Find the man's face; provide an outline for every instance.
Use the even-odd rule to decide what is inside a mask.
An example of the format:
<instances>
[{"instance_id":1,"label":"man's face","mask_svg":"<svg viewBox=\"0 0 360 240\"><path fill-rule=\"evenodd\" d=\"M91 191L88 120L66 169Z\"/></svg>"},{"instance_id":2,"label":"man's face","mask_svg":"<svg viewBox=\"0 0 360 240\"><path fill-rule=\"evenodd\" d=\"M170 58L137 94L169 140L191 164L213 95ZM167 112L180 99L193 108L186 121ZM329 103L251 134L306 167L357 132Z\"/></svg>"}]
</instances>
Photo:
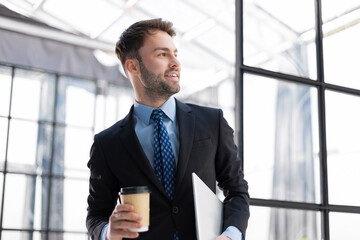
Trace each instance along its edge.
<instances>
[{"instance_id":1,"label":"man's face","mask_svg":"<svg viewBox=\"0 0 360 240\"><path fill-rule=\"evenodd\" d=\"M176 93L179 92L180 88L179 82L181 69L179 61L177 59L177 50L173 42L173 38L165 32L161 31L156 31L152 34L147 36L144 42L144 46L139 49L139 55L141 56L140 67L140 79L145 92L150 96L167 98Z\"/></svg>"}]
</instances>

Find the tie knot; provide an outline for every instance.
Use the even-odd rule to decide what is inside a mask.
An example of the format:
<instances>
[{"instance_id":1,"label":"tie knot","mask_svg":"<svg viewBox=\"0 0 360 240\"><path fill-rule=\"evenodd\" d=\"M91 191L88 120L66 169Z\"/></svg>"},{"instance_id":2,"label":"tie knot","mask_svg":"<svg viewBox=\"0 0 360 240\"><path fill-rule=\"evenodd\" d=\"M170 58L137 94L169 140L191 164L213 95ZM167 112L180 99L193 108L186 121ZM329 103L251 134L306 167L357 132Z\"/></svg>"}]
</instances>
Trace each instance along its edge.
<instances>
[{"instance_id":1,"label":"tie knot","mask_svg":"<svg viewBox=\"0 0 360 240\"><path fill-rule=\"evenodd\" d=\"M162 110L160 109L155 109L152 111L151 118L151 119L157 123L158 122L163 120L163 114L164 114Z\"/></svg>"}]
</instances>

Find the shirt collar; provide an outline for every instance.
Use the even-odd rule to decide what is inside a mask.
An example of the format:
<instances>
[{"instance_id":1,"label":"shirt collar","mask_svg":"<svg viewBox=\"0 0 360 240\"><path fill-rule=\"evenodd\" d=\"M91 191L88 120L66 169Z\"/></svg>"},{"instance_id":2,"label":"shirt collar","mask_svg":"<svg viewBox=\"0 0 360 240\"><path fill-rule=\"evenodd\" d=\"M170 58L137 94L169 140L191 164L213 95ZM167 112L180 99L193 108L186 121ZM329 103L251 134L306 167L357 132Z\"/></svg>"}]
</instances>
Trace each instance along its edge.
<instances>
[{"instance_id":1,"label":"shirt collar","mask_svg":"<svg viewBox=\"0 0 360 240\"><path fill-rule=\"evenodd\" d=\"M136 116L142 120L145 124L149 125L150 123L150 117L152 112L154 108L141 104L135 101L134 104L134 112ZM172 122L174 122L176 117L176 103L175 99L172 95L164 104L159 107Z\"/></svg>"}]
</instances>

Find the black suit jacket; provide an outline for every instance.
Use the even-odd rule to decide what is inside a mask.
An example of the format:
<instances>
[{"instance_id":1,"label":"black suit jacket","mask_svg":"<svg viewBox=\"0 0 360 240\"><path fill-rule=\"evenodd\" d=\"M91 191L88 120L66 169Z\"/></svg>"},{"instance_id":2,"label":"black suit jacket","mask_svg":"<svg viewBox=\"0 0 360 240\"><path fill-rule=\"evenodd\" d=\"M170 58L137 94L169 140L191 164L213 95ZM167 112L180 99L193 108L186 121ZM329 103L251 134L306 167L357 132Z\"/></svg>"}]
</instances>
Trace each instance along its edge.
<instances>
[{"instance_id":1,"label":"black suit jacket","mask_svg":"<svg viewBox=\"0 0 360 240\"><path fill-rule=\"evenodd\" d=\"M148 232L141 233L138 239L161 240L172 240L176 228L181 240L196 240L194 207L191 175L194 171L208 186L212 191L216 192L216 181L225 194L223 225L224 230L229 226L235 226L245 235L249 215L248 186L244 179L233 138L233 131L228 125L222 114L221 110L186 104L176 100L176 113L179 129L179 137L180 145L176 175L175 190L173 200L169 199L161 183L156 176L143 150L134 130L133 106L127 116L109 128L100 133L95 135L88 164L91 173L90 180L90 193L88 199L88 205L87 228L93 239L99 239L102 227L107 223L116 203L120 187L139 186L147 186L151 189L150 206L150 226Z\"/></svg>"}]
</instances>

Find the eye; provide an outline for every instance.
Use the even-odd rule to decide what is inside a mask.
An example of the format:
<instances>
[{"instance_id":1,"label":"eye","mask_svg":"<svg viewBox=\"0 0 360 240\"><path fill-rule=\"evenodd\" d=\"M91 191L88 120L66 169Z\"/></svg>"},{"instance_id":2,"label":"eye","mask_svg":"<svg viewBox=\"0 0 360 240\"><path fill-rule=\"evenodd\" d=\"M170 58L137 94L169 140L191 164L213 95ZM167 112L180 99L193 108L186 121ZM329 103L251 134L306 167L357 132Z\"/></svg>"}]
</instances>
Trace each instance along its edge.
<instances>
[{"instance_id":1,"label":"eye","mask_svg":"<svg viewBox=\"0 0 360 240\"><path fill-rule=\"evenodd\" d=\"M166 56L166 53L164 52L160 53L159 52L158 56Z\"/></svg>"}]
</instances>

